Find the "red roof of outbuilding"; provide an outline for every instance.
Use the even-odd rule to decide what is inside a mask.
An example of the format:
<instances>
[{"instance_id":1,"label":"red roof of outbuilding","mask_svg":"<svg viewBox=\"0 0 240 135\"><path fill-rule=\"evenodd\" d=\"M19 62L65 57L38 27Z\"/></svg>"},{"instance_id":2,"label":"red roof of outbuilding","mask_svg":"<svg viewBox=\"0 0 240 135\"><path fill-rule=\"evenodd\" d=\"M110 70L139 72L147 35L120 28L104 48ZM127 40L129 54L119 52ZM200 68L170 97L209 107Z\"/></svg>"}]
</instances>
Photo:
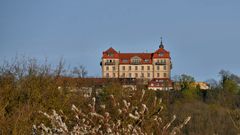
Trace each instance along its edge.
<instances>
[{"instance_id":1,"label":"red roof of outbuilding","mask_svg":"<svg viewBox=\"0 0 240 135\"><path fill-rule=\"evenodd\" d=\"M172 86L173 84L172 80L169 78L155 78L151 80L148 85L150 87L158 87L159 85L159 87L167 85L168 86Z\"/></svg>"}]
</instances>

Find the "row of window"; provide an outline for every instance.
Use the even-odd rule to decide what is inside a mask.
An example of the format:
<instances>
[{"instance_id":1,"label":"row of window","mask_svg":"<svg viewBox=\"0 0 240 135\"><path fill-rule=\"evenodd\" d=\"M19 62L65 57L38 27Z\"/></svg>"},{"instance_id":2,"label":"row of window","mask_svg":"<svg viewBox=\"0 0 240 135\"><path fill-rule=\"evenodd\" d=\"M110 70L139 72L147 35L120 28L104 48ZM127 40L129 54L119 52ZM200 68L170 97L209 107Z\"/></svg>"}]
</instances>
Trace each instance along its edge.
<instances>
[{"instance_id":1,"label":"row of window","mask_svg":"<svg viewBox=\"0 0 240 135\"><path fill-rule=\"evenodd\" d=\"M139 63L142 61L138 59L132 59L132 62L135 63ZM166 63L166 59L162 59L164 60L157 60L157 62ZM108 59L107 58L107 62L115 62L114 58L113 60L109 59ZM127 61L128 63L128 59L123 59L122 62L126 63ZM151 60L147 59L144 59L144 62L148 62Z\"/></svg>"},{"instance_id":2,"label":"row of window","mask_svg":"<svg viewBox=\"0 0 240 135\"><path fill-rule=\"evenodd\" d=\"M166 70L167 69L165 64L163 67L163 70ZM157 66L157 70L160 70L160 66Z\"/></svg>"},{"instance_id":3,"label":"row of window","mask_svg":"<svg viewBox=\"0 0 240 135\"><path fill-rule=\"evenodd\" d=\"M122 70L125 71L126 70L125 66L122 66ZM132 70L132 66L128 66L128 70ZM138 70L138 66L135 66L135 70ZM144 70L144 66L141 66L141 70ZM150 70L150 66L147 66L147 70Z\"/></svg>"},{"instance_id":4,"label":"row of window","mask_svg":"<svg viewBox=\"0 0 240 135\"><path fill-rule=\"evenodd\" d=\"M114 66L112 66L112 70L115 71L116 69L116 67ZM130 66L129 65L128 70L132 70L132 66ZM167 69L166 66L163 66L163 70L166 70ZM108 71L109 70L109 66L106 66L106 70ZM125 66L122 66L122 70L124 71L125 70ZM138 66L135 66L135 70L138 70ZM144 70L144 66L141 66L141 70ZM150 70L150 66L147 66L147 70ZM157 66L157 70L160 70L160 66Z\"/></svg>"},{"instance_id":5,"label":"row of window","mask_svg":"<svg viewBox=\"0 0 240 135\"><path fill-rule=\"evenodd\" d=\"M159 62L162 63L166 63L166 59L162 59L164 60L157 60L158 64Z\"/></svg>"},{"instance_id":6,"label":"row of window","mask_svg":"<svg viewBox=\"0 0 240 135\"><path fill-rule=\"evenodd\" d=\"M132 78L133 76L132 77L133 74L132 73L128 73L128 77L125 73L122 73L121 77L127 77ZM144 74L145 73L138 74L140 73L136 73L134 74L135 76L134 77L136 78L141 77L145 77ZM163 76L165 79L167 77L167 73L164 73ZM107 74L106 72L106 77L109 78L110 77L108 72ZM147 73L147 77L151 77L151 74L149 73ZM113 77L117 77L115 73L113 73ZM157 77L160 77L160 73L157 73Z\"/></svg>"},{"instance_id":7,"label":"row of window","mask_svg":"<svg viewBox=\"0 0 240 135\"><path fill-rule=\"evenodd\" d=\"M142 60L140 59L132 59L131 62L134 63L141 63ZM123 64L124 63L128 63L130 61L127 59L122 59ZM145 64L146 63L150 62L150 59L144 59Z\"/></svg>"},{"instance_id":8,"label":"row of window","mask_svg":"<svg viewBox=\"0 0 240 135\"><path fill-rule=\"evenodd\" d=\"M107 59L107 61L105 62L110 63L115 63L115 60Z\"/></svg>"},{"instance_id":9,"label":"row of window","mask_svg":"<svg viewBox=\"0 0 240 135\"><path fill-rule=\"evenodd\" d=\"M115 69L115 66L112 66L112 70L115 71L116 67ZM106 66L106 70L108 71L109 70L109 66Z\"/></svg>"},{"instance_id":10,"label":"row of window","mask_svg":"<svg viewBox=\"0 0 240 135\"><path fill-rule=\"evenodd\" d=\"M133 78L132 73L128 73L128 77L125 73L122 73L121 77L127 77L132 78L132 76ZM142 74L141 72L141 75L140 75L137 73L133 74L136 75L134 77L136 78L141 77L145 77L143 72ZM149 73L147 73L147 77L151 77L151 74Z\"/></svg>"}]
</instances>

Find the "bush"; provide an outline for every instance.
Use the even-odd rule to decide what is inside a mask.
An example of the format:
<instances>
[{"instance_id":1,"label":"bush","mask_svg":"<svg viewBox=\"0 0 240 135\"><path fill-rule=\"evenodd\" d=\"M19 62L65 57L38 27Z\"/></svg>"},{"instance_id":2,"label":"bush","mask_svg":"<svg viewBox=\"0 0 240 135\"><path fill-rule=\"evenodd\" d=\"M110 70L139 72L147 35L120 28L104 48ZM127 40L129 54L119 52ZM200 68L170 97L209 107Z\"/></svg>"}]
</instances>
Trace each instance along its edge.
<instances>
[{"instance_id":1,"label":"bush","mask_svg":"<svg viewBox=\"0 0 240 135\"><path fill-rule=\"evenodd\" d=\"M161 99L156 98L150 98L155 100L149 103L148 100L144 100L145 98L149 99L148 95L155 94L151 91L147 91L143 90L140 96L134 96L139 94L139 91L132 91L133 96L122 99L121 98L117 99L114 95L106 95L110 100L111 106L106 106L105 104L101 104L97 105L95 96L93 97L91 103L87 103L90 109L83 108L79 109L74 105L72 105L72 109L74 112L74 116L76 119L73 123L74 123L71 127L66 123L71 123L73 122L65 122L61 119L67 117L64 115L58 115L54 109L52 116L46 113L40 112L47 117L50 122L50 126L46 126L42 122L39 126L33 125L33 134L46 134L44 133L53 134L115 134L173 134L180 133L180 130L190 121L191 117L187 116L187 118L181 123L172 127L170 126L176 121L176 115L173 115L170 121L166 122L166 119L160 115L163 110ZM136 98L137 97L137 102L135 102Z\"/></svg>"}]
</instances>

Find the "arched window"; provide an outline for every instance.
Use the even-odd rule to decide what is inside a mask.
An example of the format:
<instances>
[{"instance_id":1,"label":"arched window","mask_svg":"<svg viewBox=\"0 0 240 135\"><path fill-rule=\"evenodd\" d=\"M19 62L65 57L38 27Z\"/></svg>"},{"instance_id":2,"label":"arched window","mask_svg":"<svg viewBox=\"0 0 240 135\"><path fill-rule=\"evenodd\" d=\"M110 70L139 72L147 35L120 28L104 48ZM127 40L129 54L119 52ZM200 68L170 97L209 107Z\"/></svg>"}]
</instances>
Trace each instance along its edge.
<instances>
[{"instance_id":1,"label":"arched window","mask_svg":"<svg viewBox=\"0 0 240 135\"><path fill-rule=\"evenodd\" d=\"M134 64L140 64L141 62L141 58L137 56L135 56L131 58L131 63Z\"/></svg>"}]
</instances>

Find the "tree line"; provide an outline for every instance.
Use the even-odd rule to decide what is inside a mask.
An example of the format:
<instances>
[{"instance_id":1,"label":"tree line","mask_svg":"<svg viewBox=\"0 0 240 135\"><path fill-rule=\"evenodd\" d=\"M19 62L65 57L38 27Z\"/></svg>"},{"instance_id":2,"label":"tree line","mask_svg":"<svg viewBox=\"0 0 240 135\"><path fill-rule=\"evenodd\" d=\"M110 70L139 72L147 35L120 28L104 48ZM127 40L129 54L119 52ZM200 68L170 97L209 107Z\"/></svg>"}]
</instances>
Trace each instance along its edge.
<instances>
[{"instance_id":1,"label":"tree line","mask_svg":"<svg viewBox=\"0 0 240 135\"><path fill-rule=\"evenodd\" d=\"M69 131L73 129L78 121L76 118L76 113L71 110L73 104L77 109L81 109L82 113L85 114L97 112L99 116L98 122L103 121L108 118L104 114L107 112L111 115L110 126L115 127L111 122L124 118L123 123L135 125L135 123L138 123L136 128L125 127L128 125L123 125L123 130L127 129L138 132L143 132L148 134L152 133L157 134L162 133L165 126L170 123L172 125L165 130L163 134L171 134L189 117L191 117L187 124L182 127L180 131L175 134L187 134L191 135L208 134L236 134L240 133L240 103L239 76L224 70L220 71L219 74L221 79L219 81L213 80L207 80L211 88L205 94L198 88L191 85L195 81L194 77L187 75L181 75L174 78L181 86L181 91L150 91L146 90L141 87L135 91L130 91L125 89L117 82L109 82L103 89L101 93L96 93L88 98L84 97L80 92L70 92L68 87L81 87L80 83L75 84L62 81L61 84L55 82L62 76L77 77L87 77L87 70L81 65L75 68L66 68L64 60L60 60L57 66L53 66L46 61L41 64L35 59L29 58L15 58L12 62L4 61L0 66L0 134L24 134L39 133L33 125L39 126L43 124L47 127L54 128L52 121L40 112L47 113L49 117L55 117L51 115L54 109L56 111L54 115L59 116L63 122L67 125ZM118 109L124 110L127 101L130 105L125 114L118 115ZM145 104L149 110L141 114L140 113ZM160 113L155 116L149 117L163 107ZM93 100L95 97L95 111L93 111ZM94 116L89 115L88 117L90 121ZM98 131L107 132L106 128ZM161 102L161 103L154 106L155 102ZM64 86L59 91L59 85ZM173 122L173 116L176 116ZM144 121L139 123L140 119ZM88 126L92 124L84 124Z\"/></svg>"}]
</instances>

